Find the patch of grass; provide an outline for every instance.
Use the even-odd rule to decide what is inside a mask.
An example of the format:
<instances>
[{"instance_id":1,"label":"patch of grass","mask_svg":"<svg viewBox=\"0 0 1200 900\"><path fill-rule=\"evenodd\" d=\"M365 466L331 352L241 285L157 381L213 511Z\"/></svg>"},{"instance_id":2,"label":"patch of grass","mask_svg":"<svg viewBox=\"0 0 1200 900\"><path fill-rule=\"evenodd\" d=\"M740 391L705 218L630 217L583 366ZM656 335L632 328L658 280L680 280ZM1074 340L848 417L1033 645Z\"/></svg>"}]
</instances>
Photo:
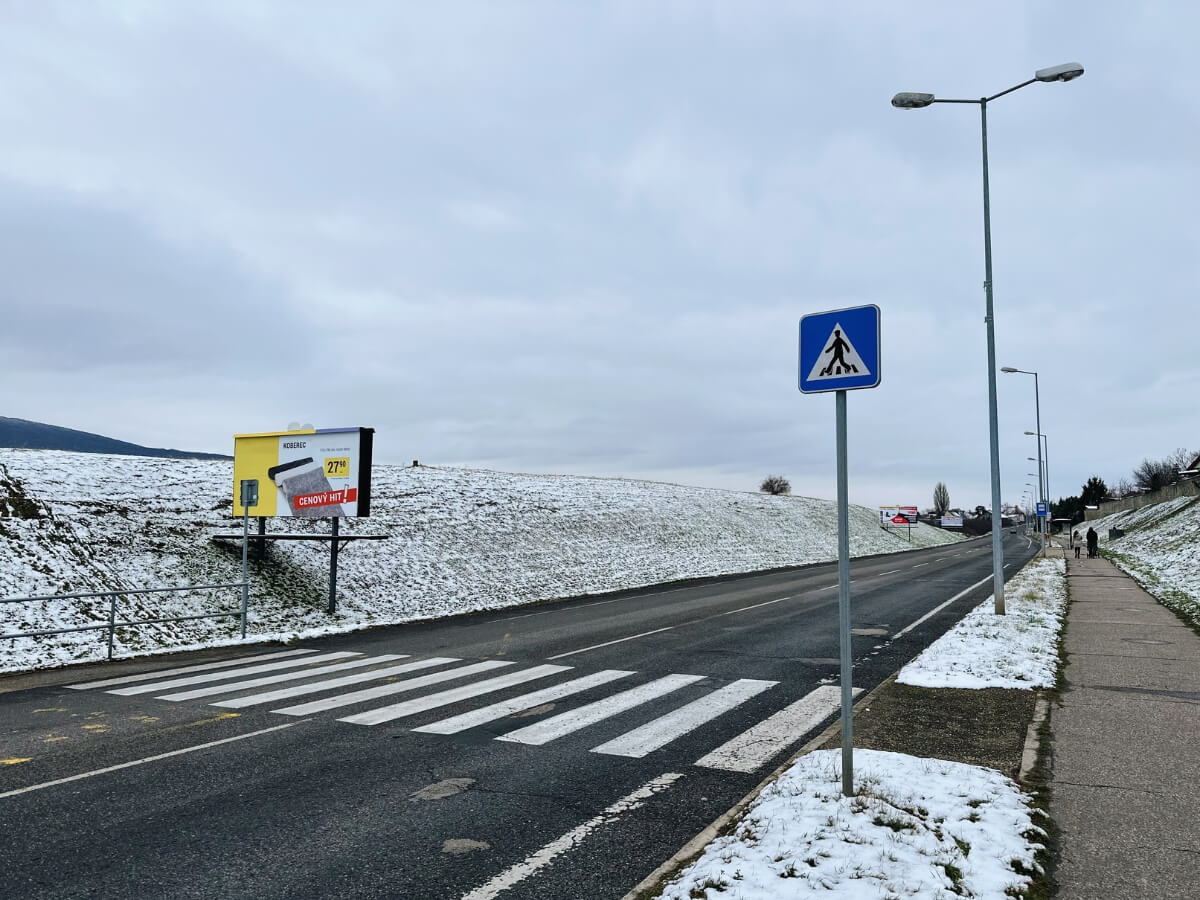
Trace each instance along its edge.
<instances>
[{"instance_id":1,"label":"patch of grass","mask_svg":"<svg viewBox=\"0 0 1200 900\"><path fill-rule=\"evenodd\" d=\"M965 858L970 855L971 846L969 842L959 839L961 838L954 837L953 840Z\"/></svg>"},{"instance_id":2,"label":"patch of grass","mask_svg":"<svg viewBox=\"0 0 1200 900\"><path fill-rule=\"evenodd\" d=\"M730 883L721 878L708 877L702 882L689 890L689 897L693 900L705 900L709 887L719 892L723 892L728 888Z\"/></svg>"},{"instance_id":3,"label":"patch of grass","mask_svg":"<svg viewBox=\"0 0 1200 900\"><path fill-rule=\"evenodd\" d=\"M957 894L963 894L963 889L962 883L963 877L963 871L952 863L943 862L938 864L942 868L952 884L952 890Z\"/></svg>"},{"instance_id":4,"label":"patch of grass","mask_svg":"<svg viewBox=\"0 0 1200 900\"><path fill-rule=\"evenodd\" d=\"M904 830L915 831L915 825L908 821L895 816L885 817L881 815L877 815L873 820L873 824L890 828L894 832L899 832Z\"/></svg>"}]
</instances>

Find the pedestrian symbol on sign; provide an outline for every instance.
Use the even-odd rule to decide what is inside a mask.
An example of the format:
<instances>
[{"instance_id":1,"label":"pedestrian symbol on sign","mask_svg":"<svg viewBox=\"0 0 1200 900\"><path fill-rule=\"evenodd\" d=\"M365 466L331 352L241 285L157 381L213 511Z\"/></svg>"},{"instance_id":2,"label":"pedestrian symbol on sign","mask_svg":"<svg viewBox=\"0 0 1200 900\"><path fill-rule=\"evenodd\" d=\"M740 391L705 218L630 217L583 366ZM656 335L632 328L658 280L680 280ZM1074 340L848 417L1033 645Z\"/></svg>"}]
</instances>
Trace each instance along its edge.
<instances>
[{"instance_id":1,"label":"pedestrian symbol on sign","mask_svg":"<svg viewBox=\"0 0 1200 900\"><path fill-rule=\"evenodd\" d=\"M860 355L848 340L840 323L836 323L822 351L809 374L807 381L815 381L825 379L842 378L852 375L871 375L870 371Z\"/></svg>"}]
</instances>

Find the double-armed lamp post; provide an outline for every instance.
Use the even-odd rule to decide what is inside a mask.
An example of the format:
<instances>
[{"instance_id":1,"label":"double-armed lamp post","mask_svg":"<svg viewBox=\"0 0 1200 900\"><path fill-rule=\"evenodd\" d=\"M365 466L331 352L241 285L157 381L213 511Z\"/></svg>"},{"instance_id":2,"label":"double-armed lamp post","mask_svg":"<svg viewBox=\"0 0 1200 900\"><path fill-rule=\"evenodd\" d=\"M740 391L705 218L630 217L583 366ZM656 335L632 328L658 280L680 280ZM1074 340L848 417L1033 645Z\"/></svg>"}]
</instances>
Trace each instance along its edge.
<instances>
[{"instance_id":1,"label":"double-armed lamp post","mask_svg":"<svg viewBox=\"0 0 1200 900\"><path fill-rule=\"evenodd\" d=\"M1077 63L1068 63L1036 71L1033 78L995 94L977 99L940 99L929 93L905 92L897 93L891 101L893 106L902 109L921 109L937 103L978 104L981 114L985 272L986 322L987 335L992 508L993 589L995 613L1005 614L1002 536L1002 512L1000 484L995 346L993 312L992 264L987 139L987 104L992 101L1036 82L1064 82L1073 80L1084 73L1084 67Z\"/></svg>"},{"instance_id":2,"label":"double-armed lamp post","mask_svg":"<svg viewBox=\"0 0 1200 900\"><path fill-rule=\"evenodd\" d=\"M1039 499L1047 504L1047 520L1040 523L1042 550L1042 557L1047 556L1047 533L1049 521L1049 501L1048 478L1043 479L1042 445L1039 438L1037 459L1038 471ZM1041 434L1040 411L1040 395L1038 383L1038 373L1034 371L1021 370L1013 367L1002 367L1000 371L1004 373L1012 373L1029 374L1033 376L1035 385L1035 412L1037 433ZM1026 431L1027 435L1032 433Z\"/></svg>"}]
</instances>

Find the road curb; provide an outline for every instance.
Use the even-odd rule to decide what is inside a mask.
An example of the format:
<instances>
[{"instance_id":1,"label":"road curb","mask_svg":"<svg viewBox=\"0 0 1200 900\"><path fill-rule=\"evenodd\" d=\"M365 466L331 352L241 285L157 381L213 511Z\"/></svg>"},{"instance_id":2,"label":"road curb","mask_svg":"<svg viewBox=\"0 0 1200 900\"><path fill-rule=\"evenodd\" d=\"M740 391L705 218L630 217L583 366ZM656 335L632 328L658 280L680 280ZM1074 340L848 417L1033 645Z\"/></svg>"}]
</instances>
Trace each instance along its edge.
<instances>
[{"instance_id":1,"label":"road curb","mask_svg":"<svg viewBox=\"0 0 1200 900\"><path fill-rule=\"evenodd\" d=\"M1033 718L1027 728L1020 766L1016 780L1023 786L1027 784L1030 775L1037 765L1040 756L1041 744L1039 733L1049 711L1049 700L1045 693L1040 692L1036 704Z\"/></svg>"},{"instance_id":2,"label":"road curb","mask_svg":"<svg viewBox=\"0 0 1200 900\"><path fill-rule=\"evenodd\" d=\"M775 769L749 793L714 821L625 895L621 900L645 900L653 895L653 891L673 874L695 858L715 839L719 836L733 820L741 815L766 787L778 779L782 773L801 757L817 749L841 731L841 718L840 714L818 735L804 745ZM860 696L854 703L855 707L864 703L868 705L874 697L894 682L899 673L895 672L867 694Z\"/></svg>"}]
</instances>

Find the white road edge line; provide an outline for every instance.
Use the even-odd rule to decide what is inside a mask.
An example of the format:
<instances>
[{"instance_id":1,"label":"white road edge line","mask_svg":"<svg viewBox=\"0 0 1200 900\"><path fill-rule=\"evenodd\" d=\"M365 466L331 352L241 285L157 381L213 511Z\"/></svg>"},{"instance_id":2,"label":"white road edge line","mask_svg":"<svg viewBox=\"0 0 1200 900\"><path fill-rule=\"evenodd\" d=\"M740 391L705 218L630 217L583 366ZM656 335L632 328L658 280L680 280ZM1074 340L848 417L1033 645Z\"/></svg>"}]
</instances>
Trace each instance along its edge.
<instances>
[{"instance_id":1,"label":"white road edge line","mask_svg":"<svg viewBox=\"0 0 1200 900\"><path fill-rule=\"evenodd\" d=\"M547 660L551 661L586 652L593 650L602 648L669 630L673 630L674 626L665 627L637 634L603 643L548 657Z\"/></svg>"},{"instance_id":2,"label":"white road edge line","mask_svg":"<svg viewBox=\"0 0 1200 900\"><path fill-rule=\"evenodd\" d=\"M641 807L648 798L668 788L676 781L684 776L680 773L666 773L651 780L635 791L615 802L598 815L546 845L520 863L516 864L493 878L485 884L464 895L462 900L491 900L553 862L555 858L579 845L589 834L601 827L616 821L621 815Z\"/></svg>"},{"instance_id":3,"label":"white road edge line","mask_svg":"<svg viewBox=\"0 0 1200 900\"><path fill-rule=\"evenodd\" d=\"M0 793L0 799L38 790L157 761L257 736L301 724L310 720L306 719L263 729L256 731L143 758L75 775Z\"/></svg>"},{"instance_id":4,"label":"white road edge line","mask_svg":"<svg viewBox=\"0 0 1200 900\"><path fill-rule=\"evenodd\" d=\"M903 629L892 635L891 640L896 640L924 622L945 608L993 578L993 575L989 575L957 594L928 612L924 615Z\"/></svg>"},{"instance_id":5,"label":"white road edge line","mask_svg":"<svg viewBox=\"0 0 1200 900\"><path fill-rule=\"evenodd\" d=\"M719 614L721 617L729 615L759 608L776 603L791 599L789 595L788 597L783 597L741 608L732 610Z\"/></svg>"}]
</instances>

